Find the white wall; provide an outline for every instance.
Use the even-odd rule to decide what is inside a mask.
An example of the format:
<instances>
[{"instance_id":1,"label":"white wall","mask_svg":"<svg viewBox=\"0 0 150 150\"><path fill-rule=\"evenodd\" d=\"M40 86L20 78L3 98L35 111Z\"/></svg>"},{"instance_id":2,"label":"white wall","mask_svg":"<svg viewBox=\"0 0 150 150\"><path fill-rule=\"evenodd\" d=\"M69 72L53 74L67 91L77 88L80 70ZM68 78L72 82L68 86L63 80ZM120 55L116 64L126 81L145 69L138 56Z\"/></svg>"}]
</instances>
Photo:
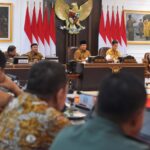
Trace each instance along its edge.
<instances>
[{"instance_id":1,"label":"white wall","mask_svg":"<svg viewBox=\"0 0 150 150\"><path fill-rule=\"evenodd\" d=\"M103 6L105 13L107 9L107 5L109 5L109 7L113 7L111 6L117 7L118 4L119 7L121 12L121 10L123 5L124 5L124 9L129 10L135 10L146 11L150 11L150 0L103 0ZM150 45L128 45L127 49L127 53L131 55L135 56L139 63L140 61L141 63L142 57L143 59L144 55L146 52L150 52Z\"/></svg>"},{"instance_id":2,"label":"white wall","mask_svg":"<svg viewBox=\"0 0 150 150\"><path fill-rule=\"evenodd\" d=\"M13 44L17 46L19 49L20 47L20 35L19 37L20 33L20 29L21 31L20 26L20 18L21 18L19 14L20 14L20 0L15 0L17 1L11 0L0 0L0 3L13 3L13 42L11 43L0 43L0 49L5 50L7 49L8 45Z\"/></svg>"},{"instance_id":3,"label":"white wall","mask_svg":"<svg viewBox=\"0 0 150 150\"><path fill-rule=\"evenodd\" d=\"M12 43L0 43L0 49L5 50L7 49L8 45L13 44L17 46L17 51L20 52L22 46L24 41L23 39L24 39L22 32L24 31L24 23L26 7L26 0L0 0L0 4L1 2L5 3L9 2L13 3L13 24L13 39ZM105 12L108 4L111 7L113 4L116 8L117 4L121 10L122 6L123 4L124 6L124 8L128 10L141 10L150 11L150 0L103 0L103 5ZM135 56L138 61L142 61L141 60L143 57L145 52L149 52L150 50L150 45L128 45L127 49L127 53ZM32 12L33 4L34 0L29 0L30 4L30 12ZM38 5L40 1L42 2L43 0L36 0L36 5ZM38 9L38 6L37 7Z\"/></svg>"},{"instance_id":4,"label":"white wall","mask_svg":"<svg viewBox=\"0 0 150 150\"><path fill-rule=\"evenodd\" d=\"M24 37L23 36L24 28L25 12L26 12L27 0L0 0L0 3L13 3L13 41L10 43L0 43L0 49L3 49L1 50L6 51L8 46L13 44L14 45L17 47L17 52L20 53L22 45L23 45L23 41ZM32 13L32 9L34 5L34 0L28 0L30 5L29 4L30 13ZM43 1L44 0L36 0L36 8L39 8L39 3ZM38 13L38 10L37 11Z\"/></svg>"}]
</instances>

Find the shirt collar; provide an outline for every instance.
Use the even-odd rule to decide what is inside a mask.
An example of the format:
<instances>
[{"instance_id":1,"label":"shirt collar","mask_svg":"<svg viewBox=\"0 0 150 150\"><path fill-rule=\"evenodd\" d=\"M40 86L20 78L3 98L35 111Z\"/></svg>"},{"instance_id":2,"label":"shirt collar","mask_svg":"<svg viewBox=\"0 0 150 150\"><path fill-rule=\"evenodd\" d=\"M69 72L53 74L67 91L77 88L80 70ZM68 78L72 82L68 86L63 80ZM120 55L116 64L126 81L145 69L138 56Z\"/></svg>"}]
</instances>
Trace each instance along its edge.
<instances>
[{"instance_id":1,"label":"shirt collar","mask_svg":"<svg viewBox=\"0 0 150 150\"><path fill-rule=\"evenodd\" d=\"M45 101L39 98L34 94L32 94L28 92L24 92L21 96L22 97L23 95L24 99L28 99L26 98L31 99L32 99L33 102L39 102L43 104L47 105L49 104Z\"/></svg>"},{"instance_id":2,"label":"shirt collar","mask_svg":"<svg viewBox=\"0 0 150 150\"><path fill-rule=\"evenodd\" d=\"M116 132L121 133L119 134L124 134L122 130L121 129L118 124L110 120L100 116L95 115L97 116L95 116L91 119L89 119L88 123L87 121L88 124L93 126L97 128L99 128L103 127L103 126L115 131Z\"/></svg>"}]
</instances>

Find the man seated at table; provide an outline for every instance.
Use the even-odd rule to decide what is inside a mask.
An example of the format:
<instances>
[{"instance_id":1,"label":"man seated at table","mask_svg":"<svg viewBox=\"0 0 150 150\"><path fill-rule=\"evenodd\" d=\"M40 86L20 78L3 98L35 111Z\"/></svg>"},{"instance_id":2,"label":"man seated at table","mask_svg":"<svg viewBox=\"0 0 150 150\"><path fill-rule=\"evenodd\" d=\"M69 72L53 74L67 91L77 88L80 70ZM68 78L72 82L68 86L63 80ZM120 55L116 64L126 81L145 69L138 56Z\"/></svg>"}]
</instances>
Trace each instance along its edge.
<instances>
[{"instance_id":1,"label":"man seated at table","mask_svg":"<svg viewBox=\"0 0 150 150\"><path fill-rule=\"evenodd\" d=\"M7 61L11 62L13 60L10 60L16 56L19 56L16 51L16 47L14 45L10 45L5 53L5 58L6 56Z\"/></svg>"},{"instance_id":2,"label":"man seated at table","mask_svg":"<svg viewBox=\"0 0 150 150\"><path fill-rule=\"evenodd\" d=\"M107 51L106 54L106 59L107 61L116 62L118 61L118 59L121 55L118 49L118 41L114 40L112 42L112 48Z\"/></svg>"},{"instance_id":3,"label":"man seated at table","mask_svg":"<svg viewBox=\"0 0 150 150\"><path fill-rule=\"evenodd\" d=\"M0 150L48 150L48 147L50 147L55 137L61 129L70 124L69 120L60 112L64 107L65 102L66 98L67 86L67 80L64 66L59 63L47 61L40 61L32 66L29 76L26 92L21 94L19 97L11 101L1 114L0 119Z\"/></svg>"},{"instance_id":4,"label":"man seated at table","mask_svg":"<svg viewBox=\"0 0 150 150\"><path fill-rule=\"evenodd\" d=\"M87 50L87 43L84 39L83 41L80 41L80 46L79 47L74 54L74 60L77 61L85 61L87 57L91 56L91 54L89 50Z\"/></svg>"},{"instance_id":5,"label":"man seated at table","mask_svg":"<svg viewBox=\"0 0 150 150\"><path fill-rule=\"evenodd\" d=\"M5 71L6 59L4 54L1 50L0 53L0 111L5 107L12 97L13 96L8 93L10 92L16 96L19 96L22 92L20 88L5 74Z\"/></svg>"},{"instance_id":6,"label":"man seated at table","mask_svg":"<svg viewBox=\"0 0 150 150\"><path fill-rule=\"evenodd\" d=\"M31 51L25 54L24 55L24 56L28 56L29 61L35 62L33 61L38 61L42 60L43 57L41 53L39 52L38 51L38 44L37 43L33 43L32 45L31 43Z\"/></svg>"},{"instance_id":7,"label":"man seated at table","mask_svg":"<svg viewBox=\"0 0 150 150\"><path fill-rule=\"evenodd\" d=\"M1 50L0 52L0 90L4 89L9 91L11 92L16 96L20 95L22 91L21 90L7 75L5 73L6 59L4 54Z\"/></svg>"},{"instance_id":8,"label":"man seated at table","mask_svg":"<svg viewBox=\"0 0 150 150\"><path fill-rule=\"evenodd\" d=\"M124 73L114 74L110 75L106 78L104 80L99 90L99 95L97 100L96 109L96 114L84 124L67 128L62 131L56 138L50 150L108 150L150 150L150 147L143 142L137 139L136 136L138 135L143 123L144 114L144 110L146 102L146 91L143 83L142 83L136 78L132 75Z\"/></svg>"}]
</instances>

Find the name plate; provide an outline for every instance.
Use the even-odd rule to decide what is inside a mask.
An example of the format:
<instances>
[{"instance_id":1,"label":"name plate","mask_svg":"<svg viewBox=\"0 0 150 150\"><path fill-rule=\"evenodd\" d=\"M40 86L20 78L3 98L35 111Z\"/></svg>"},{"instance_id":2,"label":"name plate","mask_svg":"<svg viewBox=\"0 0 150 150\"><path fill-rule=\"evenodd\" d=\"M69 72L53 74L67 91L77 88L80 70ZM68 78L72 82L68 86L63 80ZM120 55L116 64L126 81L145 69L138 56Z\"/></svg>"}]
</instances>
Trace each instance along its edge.
<instances>
[{"instance_id":1,"label":"name plate","mask_svg":"<svg viewBox=\"0 0 150 150\"><path fill-rule=\"evenodd\" d=\"M59 62L59 61L58 57L45 57L45 60L53 61L58 62Z\"/></svg>"},{"instance_id":2,"label":"name plate","mask_svg":"<svg viewBox=\"0 0 150 150\"><path fill-rule=\"evenodd\" d=\"M18 57L14 57L13 63L16 64L28 64L29 62L28 57L24 56L16 56Z\"/></svg>"},{"instance_id":3,"label":"name plate","mask_svg":"<svg viewBox=\"0 0 150 150\"><path fill-rule=\"evenodd\" d=\"M95 58L94 63L106 63L106 60L104 59L96 59Z\"/></svg>"},{"instance_id":4,"label":"name plate","mask_svg":"<svg viewBox=\"0 0 150 150\"><path fill-rule=\"evenodd\" d=\"M29 60L27 59L18 59L18 64L28 64L29 62Z\"/></svg>"}]
</instances>

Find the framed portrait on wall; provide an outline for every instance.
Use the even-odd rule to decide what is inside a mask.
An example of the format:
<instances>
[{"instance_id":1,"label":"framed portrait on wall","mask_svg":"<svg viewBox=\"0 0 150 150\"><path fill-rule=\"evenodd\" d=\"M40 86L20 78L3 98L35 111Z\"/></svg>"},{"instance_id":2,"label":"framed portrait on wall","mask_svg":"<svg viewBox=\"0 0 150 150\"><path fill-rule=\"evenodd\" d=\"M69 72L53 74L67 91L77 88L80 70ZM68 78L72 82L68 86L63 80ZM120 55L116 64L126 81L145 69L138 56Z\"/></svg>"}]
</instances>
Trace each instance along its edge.
<instances>
[{"instance_id":1,"label":"framed portrait on wall","mask_svg":"<svg viewBox=\"0 0 150 150\"><path fill-rule=\"evenodd\" d=\"M13 13L13 4L11 3L0 3L0 43L5 42L11 42L12 40L12 23L13 19L12 21Z\"/></svg>"},{"instance_id":2,"label":"framed portrait on wall","mask_svg":"<svg viewBox=\"0 0 150 150\"><path fill-rule=\"evenodd\" d=\"M125 10L125 14L126 30L128 44L150 44L150 12L146 11L141 11L129 10Z\"/></svg>"}]
</instances>

